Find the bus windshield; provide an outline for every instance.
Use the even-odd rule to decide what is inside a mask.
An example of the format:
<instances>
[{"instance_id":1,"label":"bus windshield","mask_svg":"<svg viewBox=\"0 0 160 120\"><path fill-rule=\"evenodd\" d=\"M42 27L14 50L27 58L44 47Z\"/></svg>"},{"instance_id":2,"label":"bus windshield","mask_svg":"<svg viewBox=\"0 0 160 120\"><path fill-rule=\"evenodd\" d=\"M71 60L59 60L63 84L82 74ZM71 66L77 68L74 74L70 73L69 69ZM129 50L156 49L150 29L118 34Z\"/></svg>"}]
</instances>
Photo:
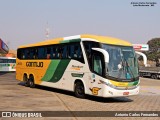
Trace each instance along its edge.
<instances>
[{"instance_id":1,"label":"bus windshield","mask_svg":"<svg viewBox=\"0 0 160 120\"><path fill-rule=\"evenodd\" d=\"M106 76L110 78L115 80L119 80L128 81L133 80L138 77L138 65L135 53L133 49L133 47L116 46L104 44L102 44L102 48L106 50L109 54L109 63L106 63Z\"/></svg>"}]
</instances>

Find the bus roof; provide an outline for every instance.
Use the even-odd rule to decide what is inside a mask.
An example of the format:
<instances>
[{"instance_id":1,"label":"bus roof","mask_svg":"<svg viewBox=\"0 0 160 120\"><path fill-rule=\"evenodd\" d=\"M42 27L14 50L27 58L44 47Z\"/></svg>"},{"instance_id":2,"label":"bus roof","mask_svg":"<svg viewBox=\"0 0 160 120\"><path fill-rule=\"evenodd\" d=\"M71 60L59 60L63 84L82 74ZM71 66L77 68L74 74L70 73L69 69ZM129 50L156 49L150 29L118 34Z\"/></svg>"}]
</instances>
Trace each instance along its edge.
<instances>
[{"instance_id":1,"label":"bus roof","mask_svg":"<svg viewBox=\"0 0 160 120\"><path fill-rule=\"evenodd\" d=\"M87 34L83 34L81 35L72 36L61 38L54 38L56 39L47 40L33 44L32 44L21 46L18 48L32 47L36 46L40 46L54 44L68 43L70 42L81 41L81 40L85 41L86 38L86 41L96 41L102 43L114 45L128 46L132 46L132 44L126 41L115 38L103 36L91 35Z\"/></svg>"}]
</instances>

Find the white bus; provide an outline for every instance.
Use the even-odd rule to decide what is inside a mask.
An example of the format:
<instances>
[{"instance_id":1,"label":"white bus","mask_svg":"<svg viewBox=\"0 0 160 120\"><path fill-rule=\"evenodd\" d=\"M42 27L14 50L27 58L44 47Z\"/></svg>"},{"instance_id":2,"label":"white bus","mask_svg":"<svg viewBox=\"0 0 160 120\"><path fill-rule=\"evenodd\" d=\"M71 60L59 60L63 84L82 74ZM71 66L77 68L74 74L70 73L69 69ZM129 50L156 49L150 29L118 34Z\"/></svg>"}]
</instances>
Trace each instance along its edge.
<instances>
[{"instance_id":1,"label":"white bus","mask_svg":"<svg viewBox=\"0 0 160 120\"><path fill-rule=\"evenodd\" d=\"M16 71L16 67L15 69L16 65L16 58L8 57L0 57L0 72L7 72L12 71Z\"/></svg>"},{"instance_id":2,"label":"white bus","mask_svg":"<svg viewBox=\"0 0 160 120\"><path fill-rule=\"evenodd\" d=\"M110 97L137 95L139 92L139 78L138 65L135 53L132 44L126 41L120 40L115 38L99 36L91 35L79 35L75 36L54 39L29 45L20 46L17 51L16 70L16 80L24 81L26 86L35 87L36 84L55 88L67 90L75 92L75 96L82 98L87 94L95 96Z\"/></svg>"}]
</instances>

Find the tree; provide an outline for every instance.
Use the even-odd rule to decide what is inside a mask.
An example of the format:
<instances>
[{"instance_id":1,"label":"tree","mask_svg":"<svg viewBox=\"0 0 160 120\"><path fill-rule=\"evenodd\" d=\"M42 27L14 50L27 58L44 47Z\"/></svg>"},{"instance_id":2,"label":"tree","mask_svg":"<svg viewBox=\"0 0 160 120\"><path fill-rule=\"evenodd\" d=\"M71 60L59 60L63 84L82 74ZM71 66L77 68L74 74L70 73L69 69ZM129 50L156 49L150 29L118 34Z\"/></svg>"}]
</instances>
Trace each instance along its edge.
<instances>
[{"instance_id":1,"label":"tree","mask_svg":"<svg viewBox=\"0 0 160 120\"><path fill-rule=\"evenodd\" d=\"M146 54L148 59L154 61L158 62L160 58L160 38L154 38L150 40L146 43L149 45L149 51L147 52L144 53Z\"/></svg>"},{"instance_id":2,"label":"tree","mask_svg":"<svg viewBox=\"0 0 160 120\"><path fill-rule=\"evenodd\" d=\"M154 38L150 40L146 43L150 46L149 47L151 52L159 52L160 44L160 38Z\"/></svg>"}]
</instances>

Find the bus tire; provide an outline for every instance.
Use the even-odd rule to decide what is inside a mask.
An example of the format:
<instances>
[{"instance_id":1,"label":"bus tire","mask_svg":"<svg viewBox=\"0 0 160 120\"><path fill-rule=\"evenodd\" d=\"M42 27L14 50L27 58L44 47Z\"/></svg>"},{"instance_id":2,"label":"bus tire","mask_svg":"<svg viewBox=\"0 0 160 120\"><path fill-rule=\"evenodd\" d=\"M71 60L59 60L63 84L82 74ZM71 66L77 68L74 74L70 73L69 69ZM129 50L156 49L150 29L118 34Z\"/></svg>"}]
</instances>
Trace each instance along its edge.
<instances>
[{"instance_id":1,"label":"bus tire","mask_svg":"<svg viewBox=\"0 0 160 120\"><path fill-rule=\"evenodd\" d=\"M154 78L155 79L157 79L157 75L155 73Z\"/></svg>"},{"instance_id":2,"label":"bus tire","mask_svg":"<svg viewBox=\"0 0 160 120\"><path fill-rule=\"evenodd\" d=\"M35 88L34 78L35 77L31 76L29 78L29 84L30 88Z\"/></svg>"},{"instance_id":3,"label":"bus tire","mask_svg":"<svg viewBox=\"0 0 160 120\"><path fill-rule=\"evenodd\" d=\"M151 78L154 79L154 75L152 74L151 73Z\"/></svg>"},{"instance_id":4,"label":"bus tire","mask_svg":"<svg viewBox=\"0 0 160 120\"><path fill-rule=\"evenodd\" d=\"M158 79L157 75L155 75L155 79Z\"/></svg>"},{"instance_id":5,"label":"bus tire","mask_svg":"<svg viewBox=\"0 0 160 120\"><path fill-rule=\"evenodd\" d=\"M25 82L24 86L25 84L25 87L29 87L29 81L26 74L25 76L24 74L23 79L24 83Z\"/></svg>"},{"instance_id":6,"label":"bus tire","mask_svg":"<svg viewBox=\"0 0 160 120\"><path fill-rule=\"evenodd\" d=\"M81 98L85 98L84 86L82 82L79 81L75 83L75 85L74 92L76 97Z\"/></svg>"},{"instance_id":7,"label":"bus tire","mask_svg":"<svg viewBox=\"0 0 160 120\"><path fill-rule=\"evenodd\" d=\"M157 75L156 74L152 74L151 77L153 79L157 79Z\"/></svg>"}]
</instances>

